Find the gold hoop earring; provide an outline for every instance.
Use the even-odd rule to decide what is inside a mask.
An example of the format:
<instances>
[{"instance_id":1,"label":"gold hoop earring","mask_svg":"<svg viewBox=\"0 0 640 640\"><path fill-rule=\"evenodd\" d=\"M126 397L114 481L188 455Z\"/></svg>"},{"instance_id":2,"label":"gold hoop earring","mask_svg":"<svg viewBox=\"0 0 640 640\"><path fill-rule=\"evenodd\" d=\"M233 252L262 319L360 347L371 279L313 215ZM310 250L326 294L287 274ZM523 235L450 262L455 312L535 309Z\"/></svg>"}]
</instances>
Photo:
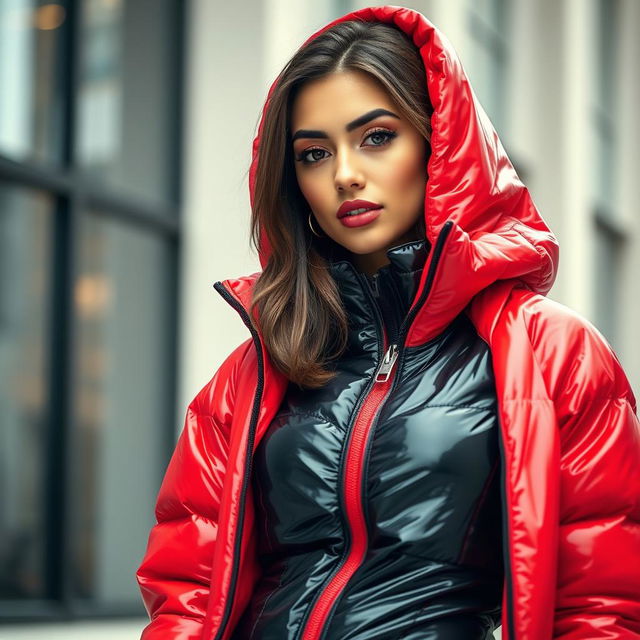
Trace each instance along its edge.
<instances>
[{"instance_id":1,"label":"gold hoop earring","mask_svg":"<svg viewBox=\"0 0 640 640\"><path fill-rule=\"evenodd\" d=\"M317 233L313 228L311 218L311 213L309 213L308 220L309 227L310 227L312 232L318 237L322 237L322 235Z\"/></svg>"}]
</instances>

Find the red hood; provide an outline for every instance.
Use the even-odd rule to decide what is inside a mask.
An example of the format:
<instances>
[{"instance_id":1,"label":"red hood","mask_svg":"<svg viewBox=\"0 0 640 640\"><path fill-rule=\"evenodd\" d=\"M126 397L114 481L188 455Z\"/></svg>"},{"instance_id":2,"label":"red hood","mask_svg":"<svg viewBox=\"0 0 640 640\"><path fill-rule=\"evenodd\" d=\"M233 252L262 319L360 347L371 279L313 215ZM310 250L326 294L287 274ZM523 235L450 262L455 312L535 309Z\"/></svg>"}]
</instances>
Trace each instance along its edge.
<instances>
[{"instance_id":1,"label":"red hood","mask_svg":"<svg viewBox=\"0 0 640 640\"><path fill-rule=\"evenodd\" d=\"M428 242L433 246L445 222L452 221L453 226L448 234L429 296L414 320L407 336L407 345L418 344L437 334L466 306L473 296L498 280L518 279L527 287L544 295L549 291L555 279L559 249L556 239L538 212L527 189L518 177L490 121L473 93L458 56L444 34L419 12L396 6L380 6L359 9L334 20L310 36L305 44L334 24L351 19L392 23L408 35L419 49L425 66L428 92L433 106L431 152L428 162L424 212ZM269 91L253 146L252 162L249 174L250 198L253 206L256 171L264 117L277 78ZM246 278L226 281L246 307L251 286L260 272ZM266 234L260 233L259 256L262 269L266 265L271 251ZM424 287L428 269L424 268L414 301L418 299Z\"/></svg>"}]
</instances>

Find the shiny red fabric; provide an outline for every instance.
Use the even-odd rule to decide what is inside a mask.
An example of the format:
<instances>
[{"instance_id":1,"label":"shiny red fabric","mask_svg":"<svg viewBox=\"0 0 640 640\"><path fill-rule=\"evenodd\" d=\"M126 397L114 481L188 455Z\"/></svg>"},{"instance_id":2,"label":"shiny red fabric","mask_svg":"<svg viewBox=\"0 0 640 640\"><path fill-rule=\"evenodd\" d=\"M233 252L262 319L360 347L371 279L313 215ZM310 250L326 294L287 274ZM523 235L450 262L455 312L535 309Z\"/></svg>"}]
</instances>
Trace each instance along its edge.
<instances>
[{"instance_id":1,"label":"shiny red fabric","mask_svg":"<svg viewBox=\"0 0 640 640\"><path fill-rule=\"evenodd\" d=\"M433 244L446 221L452 221L429 296L412 323L405 345L417 345L438 334L464 309L492 352L504 452L508 571L505 581L502 633L503 640L640 639L640 431L635 398L618 358L595 327L570 309L545 297L555 280L559 247L509 160L492 125L473 94L458 57L445 36L422 14L395 5L357 9L320 29L309 40L337 22L350 19L390 22L411 36L425 63L427 87L434 107L432 145L425 198L427 239ZM189 406L184 427L159 492L156 509L157 522L150 534L147 550L136 574L151 621L142 634L143 640L208 638L227 639L248 601L260 571L255 550L253 497L249 486L245 501L240 498L249 460L246 452L251 424L256 423L254 450L281 402L288 381L272 366L259 334L237 346ZM242 315L247 309L257 274L222 281L218 290ZM262 120L253 147L250 187L252 203L262 127ZM260 261L263 268L271 254L265 234L261 234ZM430 254L414 302L420 297L431 258Z\"/></svg>"}]
</instances>

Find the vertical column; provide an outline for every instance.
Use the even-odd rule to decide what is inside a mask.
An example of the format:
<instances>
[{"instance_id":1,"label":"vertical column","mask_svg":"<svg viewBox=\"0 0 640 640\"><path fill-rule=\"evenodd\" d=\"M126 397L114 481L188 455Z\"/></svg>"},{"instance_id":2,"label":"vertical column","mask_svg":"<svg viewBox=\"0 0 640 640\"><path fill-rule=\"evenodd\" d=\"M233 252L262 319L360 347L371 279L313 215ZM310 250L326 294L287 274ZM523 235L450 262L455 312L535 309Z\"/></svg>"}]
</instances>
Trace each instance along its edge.
<instances>
[{"instance_id":1,"label":"vertical column","mask_svg":"<svg viewBox=\"0 0 640 640\"><path fill-rule=\"evenodd\" d=\"M510 127L509 149L522 166L522 180L529 189L539 211L558 238L562 247L562 265L551 294L554 299L562 299L566 288L564 264L565 246L571 242L571 237L564 233L564 211L559 198L563 185L561 148L563 136L563 123L560 117L563 94L562 88L564 80L563 65L561 5L553 0L544 0L534 3L524 0L518 0L509 6L512 13L511 56L508 64L507 91L507 110Z\"/></svg>"},{"instance_id":2,"label":"vertical column","mask_svg":"<svg viewBox=\"0 0 640 640\"><path fill-rule=\"evenodd\" d=\"M241 6L236 3L193 0L189 4L186 44L188 63L184 115L184 177L183 228L180 277L179 384L175 422L181 430L186 406L196 392L208 381L223 359L238 344L249 337L249 333L236 314L212 287L214 281L252 273L259 269L258 259L251 253L249 242L250 210L248 184L248 170L251 158L251 145L265 90L262 62L265 49L265 10L263 0L244 0Z\"/></svg>"},{"instance_id":3,"label":"vertical column","mask_svg":"<svg viewBox=\"0 0 640 640\"><path fill-rule=\"evenodd\" d=\"M638 282L640 275L640 184L638 178L638 168L640 164L640 122L637 109L640 105L640 84L636 80L638 72L637 62L640 58L640 4L635 0L621 0L620 8L619 39L619 110L617 114L619 137L617 163L620 173L618 177L618 200L622 222L629 232L621 272L622 281L620 286L622 307L619 311L621 317L620 330L622 350L619 355L628 374L635 393L640 400L640 352L637 327L640 314L640 297L638 293Z\"/></svg>"},{"instance_id":4,"label":"vertical column","mask_svg":"<svg viewBox=\"0 0 640 640\"><path fill-rule=\"evenodd\" d=\"M560 88L562 99L559 115L562 134L558 149L548 148L547 158L559 152L561 156L561 208L564 219L564 229L560 268L566 284L564 288L566 304L585 316L592 319L594 306L594 267L592 257L594 253L594 232L591 211L589 179L593 153L591 129L593 125L590 115L591 78L595 66L593 41L590 35L594 33L592 3L586 3L581 0L566 0L562 5L562 45L561 60L564 60L564 69L560 64L547 70L548 75L563 73Z\"/></svg>"},{"instance_id":5,"label":"vertical column","mask_svg":"<svg viewBox=\"0 0 640 640\"><path fill-rule=\"evenodd\" d=\"M473 51L473 47L470 41L468 30L467 9L465 0L451 0L445 3L431 2L420 3L426 5L426 10L422 12L441 30L444 35L451 43L461 59L463 66L466 70L465 60L472 60Z\"/></svg>"}]
</instances>

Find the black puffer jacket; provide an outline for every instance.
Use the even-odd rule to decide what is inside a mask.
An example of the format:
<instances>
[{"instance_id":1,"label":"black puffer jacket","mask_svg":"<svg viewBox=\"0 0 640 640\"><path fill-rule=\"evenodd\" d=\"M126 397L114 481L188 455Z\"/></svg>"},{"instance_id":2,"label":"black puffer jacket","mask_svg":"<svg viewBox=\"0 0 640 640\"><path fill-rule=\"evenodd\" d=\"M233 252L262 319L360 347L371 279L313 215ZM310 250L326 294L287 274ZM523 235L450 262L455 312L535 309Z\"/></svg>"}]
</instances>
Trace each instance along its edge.
<instances>
[{"instance_id":1,"label":"black puffer jacket","mask_svg":"<svg viewBox=\"0 0 640 640\"><path fill-rule=\"evenodd\" d=\"M440 335L419 346L404 349L393 387L357 446L365 448L362 491L366 525L366 551L323 626L325 640L439 639L466 640L493 638L492 631L499 625L503 577L499 480L499 453L494 382L490 352L465 314L458 315ZM352 534L345 514L349 508L349 470L346 453L360 435L352 420L359 410L358 403L374 373L382 348L381 321L392 344L415 294L428 249L424 240L397 246L387 252L390 262L371 277L358 273L348 261L331 264L350 323L348 350L332 365L339 375L321 390L302 390L290 383L281 407L256 450L252 481L257 508L258 546L264 573L233 636L235 640L282 640L300 638L311 608L343 564Z\"/></svg>"}]
</instances>

